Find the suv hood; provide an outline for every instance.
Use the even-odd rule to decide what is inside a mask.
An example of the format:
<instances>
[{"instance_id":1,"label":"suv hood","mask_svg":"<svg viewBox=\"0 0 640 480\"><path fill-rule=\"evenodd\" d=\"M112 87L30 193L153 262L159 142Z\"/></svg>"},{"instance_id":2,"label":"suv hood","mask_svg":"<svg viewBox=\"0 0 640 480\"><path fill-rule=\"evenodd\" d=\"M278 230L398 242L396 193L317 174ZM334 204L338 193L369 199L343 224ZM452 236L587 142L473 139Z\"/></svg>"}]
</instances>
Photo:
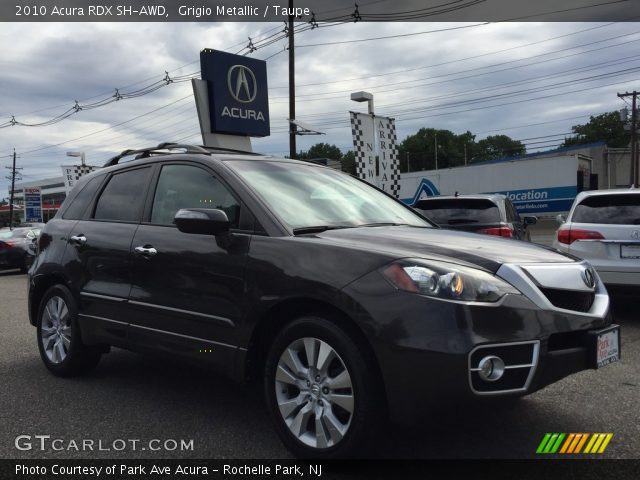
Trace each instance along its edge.
<instances>
[{"instance_id":1,"label":"suv hood","mask_svg":"<svg viewBox=\"0 0 640 480\"><path fill-rule=\"evenodd\" d=\"M320 239L326 243L381 253L396 258L430 258L481 267L494 273L505 263L522 264L545 263L573 263L578 259L558 252L550 248L522 241L471 233L441 229L400 226L382 226L380 227L366 227L329 230L313 235L316 239ZM312 235L305 235L308 239Z\"/></svg>"}]
</instances>

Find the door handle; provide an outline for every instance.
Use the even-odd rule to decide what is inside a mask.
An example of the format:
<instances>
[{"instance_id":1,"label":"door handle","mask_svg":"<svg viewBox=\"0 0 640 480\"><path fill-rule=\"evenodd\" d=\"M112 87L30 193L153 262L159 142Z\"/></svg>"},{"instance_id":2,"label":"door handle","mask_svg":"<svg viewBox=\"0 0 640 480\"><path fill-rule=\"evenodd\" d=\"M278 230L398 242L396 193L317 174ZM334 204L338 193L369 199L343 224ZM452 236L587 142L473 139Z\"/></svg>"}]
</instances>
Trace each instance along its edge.
<instances>
[{"instance_id":1,"label":"door handle","mask_svg":"<svg viewBox=\"0 0 640 480\"><path fill-rule=\"evenodd\" d=\"M138 246L134 248L134 251L138 254L147 258L154 256L158 253L156 249L150 246Z\"/></svg>"},{"instance_id":2,"label":"door handle","mask_svg":"<svg viewBox=\"0 0 640 480\"><path fill-rule=\"evenodd\" d=\"M71 236L69 240L70 242L77 246L81 246L85 244L86 244L87 240L84 234L79 234L81 235Z\"/></svg>"}]
</instances>

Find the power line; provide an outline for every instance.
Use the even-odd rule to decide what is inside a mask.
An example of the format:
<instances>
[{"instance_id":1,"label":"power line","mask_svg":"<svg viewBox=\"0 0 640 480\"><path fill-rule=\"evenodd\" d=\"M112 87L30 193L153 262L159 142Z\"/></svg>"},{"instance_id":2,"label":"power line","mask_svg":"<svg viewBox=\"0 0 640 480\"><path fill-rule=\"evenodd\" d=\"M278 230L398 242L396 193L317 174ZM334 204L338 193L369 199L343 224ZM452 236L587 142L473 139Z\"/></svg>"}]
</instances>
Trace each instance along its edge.
<instances>
[{"instance_id":1,"label":"power line","mask_svg":"<svg viewBox=\"0 0 640 480\"><path fill-rule=\"evenodd\" d=\"M558 57L496 70L474 74L457 78L433 82L419 83L411 87L428 86L458 80L473 78L531 66L555 61L586 54L606 49L620 46L640 41L639 38L611 45L605 46L574 53ZM633 33L617 36L595 42L591 42L577 46L527 57L474 68L427 77L425 79L430 79L441 78L468 72L475 71L518 62L565 51L632 35L638 35L640 32L633 32ZM311 101L318 100L318 98L304 100L304 97L313 96L330 95L340 93L350 92L351 88L346 90L332 91L323 93L313 94L299 95L300 101ZM411 80L384 84L387 86L392 86L405 85L409 83L422 82L425 78ZM631 56L590 65L588 67L604 64L624 59L637 58L638 55ZM578 67L574 69L565 71L560 73L575 71L587 68L587 67ZM378 90L377 93L381 93L391 91L396 91L396 89L389 90ZM372 89L376 88L376 86L366 86L362 88ZM329 98L342 98L340 96L322 98L323 101ZM287 97L272 97L273 101ZM383 107L389 105L378 105Z\"/></svg>"}]
</instances>

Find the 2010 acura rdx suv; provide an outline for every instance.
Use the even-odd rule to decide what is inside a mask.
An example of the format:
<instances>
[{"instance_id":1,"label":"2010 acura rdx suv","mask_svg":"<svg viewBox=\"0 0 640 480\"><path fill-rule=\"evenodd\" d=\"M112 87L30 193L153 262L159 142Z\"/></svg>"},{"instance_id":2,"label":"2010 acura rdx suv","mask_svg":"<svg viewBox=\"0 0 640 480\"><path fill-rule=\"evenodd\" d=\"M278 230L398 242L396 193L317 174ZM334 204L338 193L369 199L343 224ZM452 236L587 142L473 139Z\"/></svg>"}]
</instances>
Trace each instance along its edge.
<instances>
[{"instance_id":1,"label":"2010 acura rdx suv","mask_svg":"<svg viewBox=\"0 0 640 480\"><path fill-rule=\"evenodd\" d=\"M608 295L594 270L584 261L541 247L499 238L442 230L383 192L351 176L311 163L194 147L162 144L156 148L123 152L102 169L83 178L41 234L39 255L29 273L29 311L43 362L54 375L67 376L88 372L111 346L176 355L209 366L236 379L257 378L264 382L264 395L280 437L295 454L308 457L349 456L376 438L374 432L388 413L393 420L414 419L434 397L469 396L517 397L530 393L573 372L603 366L619 358L619 328L611 324ZM137 155L132 161L119 163L125 155Z\"/></svg>"}]
</instances>

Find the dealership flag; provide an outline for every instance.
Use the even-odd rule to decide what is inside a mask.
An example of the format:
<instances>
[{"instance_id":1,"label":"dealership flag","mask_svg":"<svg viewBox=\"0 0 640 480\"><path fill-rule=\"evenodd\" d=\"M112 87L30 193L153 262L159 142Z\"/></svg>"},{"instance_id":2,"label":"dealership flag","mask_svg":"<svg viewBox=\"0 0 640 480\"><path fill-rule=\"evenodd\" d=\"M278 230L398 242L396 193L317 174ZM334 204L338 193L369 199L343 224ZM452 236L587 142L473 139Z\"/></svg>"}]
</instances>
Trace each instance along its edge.
<instances>
[{"instance_id":1,"label":"dealership flag","mask_svg":"<svg viewBox=\"0 0 640 480\"><path fill-rule=\"evenodd\" d=\"M67 197L73 188L78 180L83 176L101 167L99 167L88 165L61 165L65 187Z\"/></svg>"},{"instance_id":2,"label":"dealership flag","mask_svg":"<svg viewBox=\"0 0 640 480\"><path fill-rule=\"evenodd\" d=\"M354 150L356 162L356 176L384 190L397 198L399 191L399 167L397 149L397 143L394 119L355 112L350 112Z\"/></svg>"},{"instance_id":3,"label":"dealership flag","mask_svg":"<svg viewBox=\"0 0 640 480\"><path fill-rule=\"evenodd\" d=\"M398 198L400 184L399 183L400 176L395 125L394 119L386 117L378 117L374 117L378 150L379 168L378 185L381 189L397 198Z\"/></svg>"}]
</instances>

